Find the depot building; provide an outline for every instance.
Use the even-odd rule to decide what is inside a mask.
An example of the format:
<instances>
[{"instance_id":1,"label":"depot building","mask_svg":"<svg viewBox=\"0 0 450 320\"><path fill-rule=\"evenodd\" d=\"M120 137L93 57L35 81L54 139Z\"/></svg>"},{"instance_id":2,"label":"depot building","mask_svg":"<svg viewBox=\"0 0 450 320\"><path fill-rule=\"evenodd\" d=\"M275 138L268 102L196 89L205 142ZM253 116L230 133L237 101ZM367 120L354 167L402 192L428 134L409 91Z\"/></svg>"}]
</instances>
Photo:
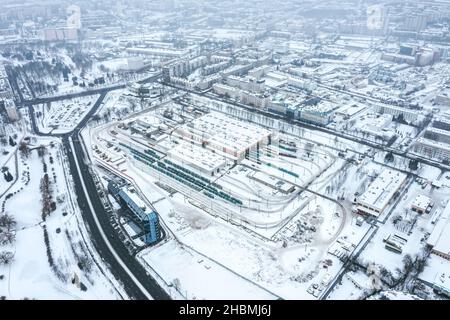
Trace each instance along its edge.
<instances>
[{"instance_id":1,"label":"depot building","mask_svg":"<svg viewBox=\"0 0 450 320\"><path fill-rule=\"evenodd\" d=\"M241 121L216 112L211 112L196 119L176 129L173 134L183 140L199 145L203 148L208 149L217 154L223 155L236 161L243 159L250 151L258 149L266 145L271 143L271 131L265 129L247 122Z\"/></svg>"}]
</instances>

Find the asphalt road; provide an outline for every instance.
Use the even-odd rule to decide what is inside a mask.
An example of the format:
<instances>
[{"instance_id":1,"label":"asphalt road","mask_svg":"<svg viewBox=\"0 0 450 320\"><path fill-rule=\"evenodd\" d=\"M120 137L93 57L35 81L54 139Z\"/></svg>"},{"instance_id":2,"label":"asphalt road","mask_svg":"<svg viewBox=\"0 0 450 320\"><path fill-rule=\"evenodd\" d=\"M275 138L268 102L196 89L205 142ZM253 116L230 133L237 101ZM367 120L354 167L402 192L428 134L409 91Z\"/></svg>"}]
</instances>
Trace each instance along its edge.
<instances>
[{"instance_id":1,"label":"asphalt road","mask_svg":"<svg viewBox=\"0 0 450 320\"><path fill-rule=\"evenodd\" d=\"M17 84L17 75L13 74L16 71L12 70L11 73L10 81L13 81L14 85L17 89L19 96L20 102L15 103L19 106L25 106L45 103L74 98L79 97L92 95L97 94L103 94L114 90L126 88L126 84L117 84L104 87L96 88L78 92L71 93L67 93L53 96L40 98L36 98L29 100L25 100L22 95ZM161 75L161 73L157 73L144 79L137 81L138 83L143 84L157 80Z\"/></svg>"},{"instance_id":2,"label":"asphalt road","mask_svg":"<svg viewBox=\"0 0 450 320\"><path fill-rule=\"evenodd\" d=\"M146 299L146 297L115 258L107 246L94 219L94 213L100 223L109 243L113 246L115 251L120 257L127 267L151 295L155 299L170 299L166 292L162 289L152 277L147 274L144 268L128 251L109 221L109 215L105 210L96 189L96 185L89 171L89 168L85 161L81 142L78 138L78 132L74 132L72 136L75 152L73 153L70 148L68 136L63 137L63 144L67 152L71 174L73 178L78 203L84 219L88 226L91 237L96 249L104 260L109 266L112 272L123 284L128 294L134 299ZM74 157L77 157L77 161L80 167L83 178L89 197L94 209L93 213L87 204L86 194L84 192L81 185L81 178L77 170Z\"/></svg>"},{"instance_id":3,"label":"asphalt road","mask_svg":"<svg viewBox=\"0 0 450 320\"><path fill-rule=\"evenodd\" d=\"M159 285L154 278L149 275L144 268L129 252L110 223L108 214L105 210L97 191L95 183L89 171L89 166L85 160L82 143L79 134L81 130L100 106L104 98L109 90L102 92L90 111L73 131L65 134L51 134L41 133L36 125L33 108L31 104L27 104L30 114L32 127L36 135L60 137L62 138L64 148L68 158L71 175L73 178L77 199L83 218L86 223L94 245L97 251L108 266L116 279L123 283L125 289L130 298L142 300L147 299L146 296L116 259L103 238L94 218L94 214L100 223L109 243L129 270L152 297L154 299L168 300L170 297ZM94 209L94 213L90 208L84 191L82 186L81 177L83 180L89 195L90 200ZM68 139L71 138L74 146L75 152L73 152ZM78 172L75 160L75 156L80 168L82 177Z\"/></svg>"}]
</instances>

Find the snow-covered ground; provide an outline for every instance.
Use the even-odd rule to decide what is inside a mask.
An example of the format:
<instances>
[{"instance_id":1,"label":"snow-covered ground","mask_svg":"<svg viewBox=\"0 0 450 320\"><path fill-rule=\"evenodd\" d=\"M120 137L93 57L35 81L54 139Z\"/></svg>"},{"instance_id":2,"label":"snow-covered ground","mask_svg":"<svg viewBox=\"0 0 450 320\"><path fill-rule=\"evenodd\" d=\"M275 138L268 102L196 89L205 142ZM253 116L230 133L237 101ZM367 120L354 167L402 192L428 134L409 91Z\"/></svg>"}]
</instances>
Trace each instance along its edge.
<instances>
[{"instance_id":1,"label":"snow-covered ground","mask_svg":"<svg viewBox=\"0 0 450 320\"><path fill-rule=\"evenodd\" d=\"M275 299L278 297L244 278L238 274L234 273L208 258L174 241L170 241L154 249L143 252L140 256L147 263L162 277L168 282L171 282L180 294L186 299L219 299L223 300L232 299L247 299L258 300Z\"/></svg>"},{"instance_id":2,"label":"snow-covered ground","mask_svg":"<svg viewBox=\"0 0 450 320\"><path fill-rule=\"evenodd\" d=\"M92 96L87 96L52 102L45 104L36 105L34 106L36 117L36 122L38 127L41 132L46 133L50 132L55 134L62 133L66 133L72 131L77 125L92 108L99 96L100 95L90 95Z\"/></svg>"},{"instance_id":3,"label":"snow-covered ground","mask_svg":"<svg viewBox=\"0 0 450 320\"><path fill-rule=\"evenodd\" d=\"M13 216L17 223L14 229L17 239L11 244L0 246L0 251L10 251L14 253L14 259L10 265L0 265L0 274L5 277L0 282L0 295L10 299L118 299L127 298L122 286L117 282L94 250L75 199L70 177L60 144L57 140L38 138L32 139L31 148L41 145L46 145L46 154L41 158L34 148L27 157L20 156L18 169L20 174L28 172L29 179L19 179L12 189L13 196L5 202L5 212ZM46 164L53 197L57 207L43 221L40 186L44 173L44 160ZM50 142L54 142L54 147L50 147ZM48 248L45 240L48 236ZM4 196L0 200L5 201Z\"/></svg>"},{"instance_id":4,"label":"snow-covered ground","mask_svg":"<svg viewBox=\"0 0 450 320\"><path fill-rule=\"evenodd\" d=\"M231 224L200 209L198 201L179 193L171 195L154 183L168 183L160 177L151 174L135 161L115 161L116 157L121 158L126 154L126 150L118 151L108 147L106 141L122 141L127 133L116 127L116 123L110 123L83 131L83 136L94 160L118 174L134 182L159 213L162 220L169 230L185 245L216 261L249 281L257 284L283 298L292 299L317 299L342 266L338 252L343 252L344 243L351 245L348 249L350 254L365 235L370 225L356 227L350 210L343 211L334 201L304 192L301 199L306 200L304 207L292 200L287 207L300 208L289 223L273 230L244 229L238 225ZM341 158L330 165L327 159L333 159L331 151L316 149L313 163L299 158L298 163L292 162L291 167L304 165L304 169L296 169L305 181L297 181L292 178L293 183L305 184L314 176L319 175L313 180L312 189L321 192L331 183L336 185L332 193L336 194L339 183L353 179L354 169L350 167L351 173L337 181L333 179L341 170L344 162ZM187 291L201 296L207 294L194 284L200 280L197 271L191 270L195 277L191 280L182 268L175 268L164 261L164 269L154 256L160 257L170 246L164 243L152 252L142 253L149 265L159 271L167 284L177 278L188 287ZM251 193L249 188L236 191L242 181L252 187L256 183L247 177L250 160L243 160L247 166L244 171L237 167L216 181L223 184L224 188L236 194L257 198L259 193ZM260 194L269 192L267 187L259 184ZM227 272L217 271L217 279L222 279ZM106 161L99 156L105 153L112 158ZM268 173L277 174L272 168L264 168ZM91 150L94 144L102 151ZM272 157L271 162L275 163L279 160ZM317 285L318 289L311 290L312 285ZM279 178L290 179L287 174ZM113 127L116 133L110 134ZM164 144L165 149L171 144ZM211 273L217 270L209 269Z\"/></svg>"}]
</instances>

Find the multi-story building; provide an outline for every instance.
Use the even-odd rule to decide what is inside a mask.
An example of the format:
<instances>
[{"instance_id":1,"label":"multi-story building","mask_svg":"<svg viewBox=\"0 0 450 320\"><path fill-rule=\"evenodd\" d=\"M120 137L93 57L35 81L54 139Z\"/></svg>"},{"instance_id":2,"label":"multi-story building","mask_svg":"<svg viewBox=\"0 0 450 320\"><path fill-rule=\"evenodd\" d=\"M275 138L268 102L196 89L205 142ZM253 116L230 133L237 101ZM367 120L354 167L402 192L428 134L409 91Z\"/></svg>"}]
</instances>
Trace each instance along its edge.
<instances>
[{"instance_id":1,"label":"multi-story building","mask_svg":"<svg viewBox=\"0 0 450 320\"><path fill-rule=\"evenodd\" d=\"M450 120L444 118L440 118L433 121L432 125L426 129L422 137L418 138L413 147L413 152L420 154L424 156L445 161L450 161Z\"/></svg>"},{"instance_id":2,"label":"multi-story building","mask_svg":"<svg viewBox=\"0 0 450 320\"><path fill-rule=\"evenodd\" d=\"M410 31L419 32L425 28L427 24L427 19L428 19L426 15L418 14L420 15L415 15L406 17L403 26L403 30Z\"/></svg>"},{"instance_id":3,"label":"multi-story building","mask_svg":"<svg viewBox=\"0 0 450 320\"><path fill-rule=\"evenodd\" d=\"M150 244L156 243L159 240L161 235L159 223L159 218L156 212L148 208L140 197L136 193L136 191L119 187L116 183L110 181L108 184L108 190L117 200L122 206L127 208L131 213L130 218L143 228L144 234L143 238L145 243Z\"/></svg>"},{"instance_id":4,"label":"multi-story building","mask_svg":"<svg viewBox=\"0 0 450 320\"><path fill-rule=\"evenodd\" d=\"M450 131L445 130L436 128L435 127L431 127L426 130L423 136L423 138L443 143L448 144L450 144Z\"/></svg>"},{"instance_id":5,"label":"multi-story building","mask_svg":"<svg viewBox=\"0 0 450 320\"><path fill-rule=\"evenodd\" d=\"M403 115L403 119L409 122L413 122L417 120L418 119L418 115L417 111L407 109L395 106L389 105L375 105L374 107L374 111L383 114L389 114L394 116L397 117L401 114Z\"/></svg>"},{"instance_id":6,"label":"multi-story building","mask_svg":"<svg viewBox=\"0 0 450 320\"><path fill-rule=\"evenodd\" d=\"M436 94L435 102L438 104L450 107L450 87L443 89L442 91L441 89L437 95Z\"/></svg>"},{"instance_id":7,"label":"multi-story building","mask_svg":"<svg viewBox=\"0 0 450 320\"><path fill-rule=\"evenodd\" d=\"M438 118L433 121L432 126L434 128L440 129L448 131L450 131L450 119L442 118Z\"/></svg>"},{"instance_id":8,"label":"multi-story building","mask_svg":"<svg viewBox=\"0 0 450 320\"><path fill-rule=\"evenodd\" d=\"M265 81L263 80L257 80L256 78L250 77L244 77L230 76L226 78L226 83L231 86L240 88L241 89L246 91L259 93L265 90Z\"/></svg>"},{"instance_id":9,"label":"multi-story building","mask_svg":"<svg viewBox=\"0 0 450 320\"><path fill-rule=\"evenodd\" d=\"M74 41L78 40L78 29L73 27L62 27L58 28L50 28L44 29L40 31L40 38L44 41Z\"/></svg>"},{"instance_id":10,"label":"multi-story building","mask_svg":"<svg viewBox=\"0 0 450 320\"><path fill-rule=\"evenodd\" d=\"M426 157L437 159L444 161L450 161L450 145L445 143L435 141L421 137L418 138L413 147L413 152L422 155Z\"/></svg>"},{"instance_id":11,"label":"multi-story building","mask_svg":"<svg viewBox=\"0 0 450 320\"><path fill-rule=\"evenodd\" d=\"M20 116L18 111L16 107L11 101L7 101L7 102L5 105L5 109L8 117L10 121L16 121L20 119Z\"/></svg>"},{"instance_id":12,"label":"multi-story building","mask_svg":"<svg viewBox=\"0 0 450 320\"><path fill-rule=\"evenodd\" d=\"M329 124L334 113L338 106L328 101L324 101L322 100L317 103L311 104L307 104L301 107L299 111L299 118L303 121L321 125L325 125Z\"/></svg>"},{"instance_id":13,"label":"multi-story building","mask_svg":"<svg viewBox=\"0 0 450 320\"><path fill-rule=\"evenodd\" d=\"M238 99L241 103L249 105L261 109L265 109L268 107L270 99L268 94L262 93L257 93L240 89L236 87L228 85L222 84L214 84L213 87L214 92L220 95L223 95L234 99Z\"/></svg>"}]
</instances>

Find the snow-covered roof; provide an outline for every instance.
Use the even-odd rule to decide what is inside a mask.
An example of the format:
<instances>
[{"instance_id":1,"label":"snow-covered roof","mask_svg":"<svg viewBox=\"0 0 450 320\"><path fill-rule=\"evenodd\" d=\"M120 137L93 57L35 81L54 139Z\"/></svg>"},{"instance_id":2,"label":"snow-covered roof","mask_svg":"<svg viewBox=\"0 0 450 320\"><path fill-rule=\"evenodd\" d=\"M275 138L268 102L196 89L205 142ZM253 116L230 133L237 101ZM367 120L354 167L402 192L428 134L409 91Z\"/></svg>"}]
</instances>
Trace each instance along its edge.
<instances>
[{"instance_id":1,"label":"snow-covered roof","mask_svg":"<svg viewBox=\"0 0 450 320\"><path fill-rule=\"evenodd\" d=\"M367 205L370 209L374 209L381 213L387 205L392 198L395 193L403 183L406 178L406 174L402 173L398 171L390 170L386 169L376 178L365 192L359 197L358 202L363 205Z\"/></svg>"},{"instance_id":2,"label":"snow-covered roof","mask_svg":"<svg viewBox=\"0 0 450 320\"><path fill-rule=\"evenodd\" d=\"M202 168L208 171L213 171L217 168L223 166L225 163L224 157L214 153L208 149L203 148L193 144L179 143L177 146L169 151L170 156L180 161L193 165L198 168Z\"/></svg>"},{"instance_id":3,"label":"snow-covered roof","mask_svg":"<svg viewBox=\"0 0 450 320\"><path fill-rule=\"evenodd\" d=\"M434 250L450 255L450 237L448 236L450 233L450 200L446 206L440 218L428 239L427 244L433 247Z\"/></svg>"},{"instance_id":4,"label":"snow-covered roof","mask_svg":"<svg viewBox=\"0 0 450 320\"><path fill-rule=\"evenodd\" d=\"M432 140L425 138L422 137L418 138L416 143L429 146L433 148L436 148L444 150L450 152L450 145L445 143Z\"/></svg>"},{"instance_id":5,"label":"snow-covered roof","mask_svg":"<svg viewBox=\"0 0 450 320\"><path fill-rule=\"evenodd\" d=\"M414 200L411 205L414 207L424 210L430 205L431 201L431 199L425 195L419 194Z\"/></svg>"},{"instance_id":6,"label":"snow-covered roof","mask_svg":"<svg viewBox=\"0 0 450 320\"><path fill-rule=\"evenodd\" d=\"M255 125L228 117L219 113L209 113L179 128L180 133L184 132L189 135L193 135L198 137L209 145L220 147L220 152L222 149L233 150L241 152L249 148L270 135L270 131Z\"/></svg>"}]
</instances>

